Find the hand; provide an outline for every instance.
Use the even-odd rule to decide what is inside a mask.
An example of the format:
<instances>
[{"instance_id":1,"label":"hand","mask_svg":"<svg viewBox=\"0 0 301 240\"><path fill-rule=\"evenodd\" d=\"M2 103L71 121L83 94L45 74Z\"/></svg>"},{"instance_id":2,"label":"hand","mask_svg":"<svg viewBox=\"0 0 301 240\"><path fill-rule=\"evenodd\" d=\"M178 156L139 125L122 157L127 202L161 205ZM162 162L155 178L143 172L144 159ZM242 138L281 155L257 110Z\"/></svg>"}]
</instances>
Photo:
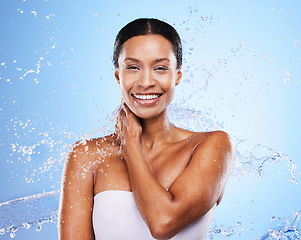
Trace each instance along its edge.
<instances>
[{"instance_id":1,"label":"hand","mask_svg":"<svg viewBox=\"0 0 301 240\"><path fill-rule=\"evenodd\" d=\"M119 112L117 118L117 122L115 126L115 130L119 140L121 141L121 145L123 149L127 144L134 141L135 143L140 145L140 141L142 130L142 128L139 119L128 107L124 102L120 107Z\"/></svg>"}]
</instances>

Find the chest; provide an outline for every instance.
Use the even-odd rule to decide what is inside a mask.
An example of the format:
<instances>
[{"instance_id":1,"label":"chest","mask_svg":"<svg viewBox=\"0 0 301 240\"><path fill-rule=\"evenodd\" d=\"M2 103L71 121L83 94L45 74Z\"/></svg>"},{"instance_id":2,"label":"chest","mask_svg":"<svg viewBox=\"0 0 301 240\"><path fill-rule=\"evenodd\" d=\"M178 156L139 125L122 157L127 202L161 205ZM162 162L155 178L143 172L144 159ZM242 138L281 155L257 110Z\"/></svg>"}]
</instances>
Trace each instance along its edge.
<instances>
[{"instance_id":1,"label":"chest","mask_svg":"<svg viewBox=\"0 0 301 240\"><path fill-rule=\"evenodd\" d=\"M193 148L184 144L175 145L163 148L160 151L151 153L152 152L148 152L144 154L145 161L147 162L149 168L153 175L159 183L167 189L169 189L171 185L174 181L185 169L188 165L192 156Z\"/></svg>"},{"instance_id":2,"label":"chest","mask_svg":"<svg viewBox=\"0 0 301 240\"><path fill-rule=\"evenodd\" d=\"M195 146L195 144L182 142L165 147L160 147L152 151L142 150L143 156L151 172L155 178L164 188L169 189L174 181L185 169L189 163ZM115 152L114 154L108 154L108 157L97 166L97 170L95 174L94 185L94 194L107 190L120 190L131 191L131 186L128 173L126 162L120 154Z\"/></svg>"}]
</instances>

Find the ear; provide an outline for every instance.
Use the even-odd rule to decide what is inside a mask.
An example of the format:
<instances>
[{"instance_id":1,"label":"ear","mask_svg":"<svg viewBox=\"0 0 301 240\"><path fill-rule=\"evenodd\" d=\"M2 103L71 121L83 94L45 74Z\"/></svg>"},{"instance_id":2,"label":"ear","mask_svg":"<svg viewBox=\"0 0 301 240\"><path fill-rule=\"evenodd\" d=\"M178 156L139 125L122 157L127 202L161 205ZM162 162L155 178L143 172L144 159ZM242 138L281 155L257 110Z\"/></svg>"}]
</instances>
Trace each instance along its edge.
<instances>
[{"instance_id":1,"label":"ear","mask_svg":"<svg viewBox=\"0 0 301 240\"><path fill-rule=\"evenodd\" d=\"M119 85L120 83L119 74L119 70L117 67L115 70L115 78L117 81Z\"/></svg>"},{"instance_id":2,"label":"ear","mask_svg":"<svg viewBox=\"0 0 301 240\"><path fill-rule=\"evenodd\" d=\"M175 84L176 87L180 82L182 77L182 72L180 67L177 71L177 76Z\"/></svg>"}]
</instances>

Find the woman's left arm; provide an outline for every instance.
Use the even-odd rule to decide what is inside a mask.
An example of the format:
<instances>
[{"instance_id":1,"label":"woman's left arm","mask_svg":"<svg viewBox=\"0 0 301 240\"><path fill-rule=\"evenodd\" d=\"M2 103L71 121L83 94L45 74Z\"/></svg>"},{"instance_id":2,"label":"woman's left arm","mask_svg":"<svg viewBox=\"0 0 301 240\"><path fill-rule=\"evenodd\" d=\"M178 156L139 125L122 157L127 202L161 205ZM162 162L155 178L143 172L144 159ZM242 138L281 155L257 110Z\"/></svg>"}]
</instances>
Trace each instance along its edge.
<instances>
[{"instance_id":1,"label":"woman's left arm","mask_svg":"<svg viewBox=\"0 0 301 240\"><path fill-rule=\"evenodd\" d=\"M171 238L192 223L207 213L216 203L222 194L224 190L230 171L234 154L234 149L230 137L224 132L219 131L211 133L206 139L199 143L195 149L189 164L186 168L173 183L168 191L155 179L143 157L140 147L140 139L139 128L134 120L131 112L127 109L128 124L136 124L136 126L128 126L122 130L123 134L123 140L127 143L123 145L123 154L127 163L132 190L135 200L137 206L141 215L148 226L154 238L159 239Z\"/></svg>"}]
</instances>

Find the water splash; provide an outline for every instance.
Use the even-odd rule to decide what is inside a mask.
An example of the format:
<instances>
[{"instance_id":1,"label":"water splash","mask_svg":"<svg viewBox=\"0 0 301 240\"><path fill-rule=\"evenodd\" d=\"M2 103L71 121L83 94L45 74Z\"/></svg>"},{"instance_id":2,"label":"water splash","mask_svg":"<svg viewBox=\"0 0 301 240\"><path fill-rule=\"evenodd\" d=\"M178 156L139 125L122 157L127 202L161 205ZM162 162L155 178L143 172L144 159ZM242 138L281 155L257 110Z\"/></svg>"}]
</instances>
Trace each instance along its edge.
<instances>
[{"instance_id":1,"label":"water splash","mask_svg":"<svg viewBox=\"0 0 301 240\"><path fill-rule=\"evenodd\" d=\"M291 217L285 218L278 218L274 217L273 216L272 221L276 221L280 222L276 227L272 228L270 228L268 232L261 237L256 239L257 240L291 240L300 239L301 235L301 211L297 212L295 212Z\"/></svg>"},{"instance_id":2,"label":"water splash","mask_svg":"<svg viewBox=\"0 0 301 240\"><path fill-rule=\"evenodd\" d=\"M255 171L257 172L259 177L262 178L262 174L265 166L269 163L273 163L275 164L284 162L286 165L290 173L287 177L288 182L297 184L298 182L296 178L297 177L296 170L296 165L287 155L269 147L259 143L255 143L249 140L236 137L232 136L235 146L236 151L235 156L235 161L234 161L231 173L233 175L248 175L250 172ZM176 104L172 104L170 109L171 115L171 121L177 124L177 126L185 128L194 131L214 131L218 129L222 129L223 127L222 123L214 122L207 116L211 115L207 112L203 112L187 108L181 108Z\"/></svg>"},{"instance_id":3,"label":"water splash","mask_svg":"<svg viewBox=\"0 0 301 240\"><path fill-rule=\"evenodd\" d=\"M60 172L66 151L74 141L78 140L81 134L77 135L70 131L57 129L47 129L38 120L28 123L20 118L17 124L17 117L7 127L17 139L12 139L10 147L12 151L6 162L27 165L26 173L22 174L26 183L38 182L42 175L48 179L52 178L54 170ZM267 146L253 142L249 139L243 139L233 136L236 148L236 157L231 174L236 177L248 175L255 172L260 179L265 179L265 173L269 168L271 164L279 169L282 163L286 171L285 180L290 183L297 184L296 165L289 156ZM27 197L28 201L18 201L18 199L10 201L0 207L0 234L10 233L12 238L18 229L34 226L40 231L43 222L55 221L57 212L58 200L58 195L49 195L44 194ZM0 80L5 81L5 86L24 82L33 79L38 88L44 80L42 74L60 63L67 69L72 67L70 59L63 57L65 53L61 52L61 56L54 57L54 53L62 50L60 42L65 42L63 37L55 41L55 35L59 30L54 28L52 34L50 29L49 41L45 42L46 46L41 49L37 48L37 52L31 65L23 64L31 59L14 56L13 65L11 60L6 60L0 64L1 69ZM250 54L254 53L257 63L261 60L267 62L272 60L282 65L282 54L276 55L276 60L267 52L256 49L245 48L240 42L231 43L232 48L224 55L219 53L219 57L208 66L197 61L197 65L186 64L185 75L191 77L183 80L189 83L193 83L192 79L202 79L201 86L193 87L190 93L186 88L183 92L182 104L189 100L197 99L200 90L212 91L213 79L226 68L230 71L229 65L238 59L237 55L241 53ZM211 27L219 22L219 13L201 16L197 6L196 3L188 9L190 14L182 25L182 30L194 36L184 38L183 45L187 51L184 55L184 62L193 62L188 58L199 54L197 49L201 47L202 41L197 45L199 39L206 38ZM171 108L173 120L178 126L197 131L211 131L223 128L223 124L211 121L210 113L181 107L175 103ZM296 239L300 234L300 212L296 212L293 217L283 219L276 217L272 219L273 223L280 222L280 226L274 226L263 236L258 239ZM224 226L217 224L210 233L211 240L221 237L237 239L243 231L255 231L251 228L242 227L240 221L232 225ZM53 22L60 14L45 13L41 8L26 10L23 6L17 10L22 15L31 15L35 21L45 19L49 23ZM290 65L283 65L278 78L288 84L301 83L296 81L297 74ZM28 208L39 209L38 214L43 208L41 203L47 198L49 205L53 204L53 217L50 210L43 215L36 215L34 219L28 219ZM22 101L14 96L8 99L5 95L5 104L0 109L1 111L18 105ZM80 139L82 144L91 139L93 134L100 133L105 136L105 132L114 129L113 125L85 135ZM252 71L242 73L246 81L253 82ZM93 9L93 16L99 18L105 15L105 9L100 12ZM77 85L71 81L67 90L72 90L74 96ZM15 203L21 211L9 212L3 210L12 208ZM71 44L68 50L72 52L77 52L77 45ZM87 46L87 39L80 39L80 47ZM20 212L26 212L22 221L18 223L14 221L20 219ZM41 147L50 154L45 157L40 152ZM21 140L25 138L31 138L30 144ZM12 68L18 71L14 74L10 74ZM3 220L7 221L8 225L3 226ZM299 225L292 224L294 218ZM50 98L54 98L54 94L50 93ZM294 48L298 42L295 38ZM36 159L43 161L34 163ZM241 19L238 15L235 19ZM39 26L45 23L41 21ZM58 186L52 186L54 190ZM41 42L46 41L41 38ZM46 202L44 206L49 206ZM61 74L56 72L57 76Z\"/></svg>"},{"instance_id":4,"label":"water splash","mask_svg":"<svg viewBox=\"0 0 301 240\"><path fill-rule=\"evenodd\" d=\"M18 229L23 228L36 227L37 231L41 229L43 223L56 221L58 210L59 194L60 190L56 190L22 198L6 202L0 204L0 234L9 233L11 237L14 237ZM285 162L290 174L288 182L297 184L296 175L295 171L296 167L294 163L288 156L269 147L256 143L251 145L251 141L234 137L234 141L236 146L236 156L231 174L232 176L247 175L256 170L259 178L263 178L263 172L267 163L277 164L281 162ZM177 123L177 126L187 128L193 131L213 131L222 127L222 123L214 122L208 117L210 113L203 113L199 111L187 108L181 108L176 104L172 104L170 108L171 121ZM269 230L267 237L279 236L298 233L299 235L301 213L299 212L294 214L294 218L281 219L288 225L282 225ZM237 223L233 226L213 225L209 234L209 238L213 239L217 236L221 235L226 238L237 237L243 231L251 231L255 230L242 227L241 223ZM108 118L108 124L88 134L83 135L82 140L76 143L85 145L87 141L91 139L93 135L98 134L103 136L113 130L116 117L118 112L118 107ZM43 132L40 136L48 137L48 132ZM279 238L264 238L266 235L260 239L281 239ZM28 155L29 148L24 150ZM45 169L46 173L50 169Z\"/></svg>"},{"instance_id":5,"label":"water splash","mask_svg":"<svg viewBox=\"0 0 301 240\"><path fill-rule=\"evenodd\" d=\"M0 229L0 236L9 232L11 239L15 236L17 230L23 228L28 229L31 227L35 227L37 231L40 231L43 223L50 222L55 222L57 218L57 213L60 190L35 195L6 202L0 204L0 220L1 224ZM287 240L298 239L301 235L301 211L299 212L295 212L291 217L283 218L272 217L271 221L278 224L274 227L269 229L267 233L255 240ZM235 225L231 226L216 225L215 220L209 232L208 237L210 239L215 239L220 236L227 238L231 238L236 239L244 231L252 231L255 229L244 228L239 221Z\"/></svg>"},{"instance_id":6,"label":"water splash","mask_svg":"<svg viewBox=\"0 0 301 240\"><path fill-rule=\"evenodd\" d=\"M47 192L34 195L9 201L0 203L0 233L1 235L9 233L12 238L15 236L17 230L21 228L29 229L31 227L35 227L37 231L40 231L43 223L56 221L57 217L58 205L60 189L55 191Z\"/></svg>"},{"instance_id":7,"label":"water splash","mask_svg":"<svg viewBox=\"0 0 301 240\"><path fill-rule=\"evenodd\" d=\"M296 170L296 165L286 154L278 152L278 151L267 146L257 143L253 144L249 141L245 139L243 140L237 138L235 139L236 147L236 154L235 159L232 170L232 175L237 175L239 174L246 175L253 170L257 171L259 177L262 178L264 177L262 175L265 167L268 163L272 163L276 164L281 162L285 163L290 173L290 177L285 179L290 183L298 184ZM244 145L243 144L247 145L250 151L243 150L240 149L240 145Z\"/></svg>"},{"instance_id":8,"label":"water splash","mask_svg":"<svg viewBox=\"0 0 301 240\"><path fill-rule=\"evenodd\" d=\"M257 240L293 240L300 239L301 235L301 211L295 213L291 216L286 218L282 218L272 217L271 222L279 222L275 226L269 229L267 233L260 237L256 238L251 238ZM243 228L241 222L238 222L234 225L225 227L221 225L217 226L215 220L208 234L208 239L216 239L220 237L231 239L236 239L240 237L243 231L255 231L251 228Z\"/></svg>"}]
</instances>

